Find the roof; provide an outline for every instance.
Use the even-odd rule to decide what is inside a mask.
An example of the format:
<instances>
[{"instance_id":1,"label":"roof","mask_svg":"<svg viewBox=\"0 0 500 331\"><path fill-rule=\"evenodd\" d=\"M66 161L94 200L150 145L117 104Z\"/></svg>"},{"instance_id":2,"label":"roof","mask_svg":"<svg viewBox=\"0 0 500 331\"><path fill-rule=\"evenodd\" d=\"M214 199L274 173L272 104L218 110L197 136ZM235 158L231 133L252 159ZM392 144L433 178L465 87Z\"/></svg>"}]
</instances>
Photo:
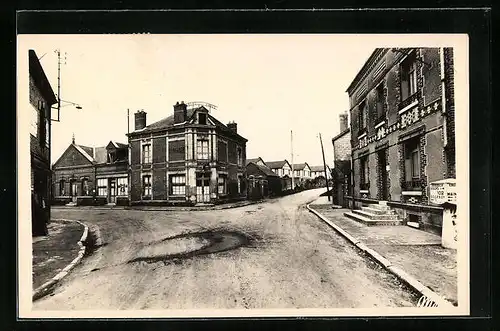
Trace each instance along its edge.
<instances>
[{"instance_id":1,"label":"roof","mask_svg":"<svg viewBox=\"0 0 500 331\"><path fill-rule=\"evenodd\" d=\"M42 93L45 100L50 105L57 103L57 99L46 75L44 71L34 50L29 50L29 73L30 77L32 77L35 84Z\"/></svg>"},{"instance_id":2,"label":"roof","mask_svg":"<svg viewBox=\"0 0 500 331\"><path fill-rule=\"evenodd\" d=\"M293 167L294 170L303 170L306 166L306 165L310 168L308 164L306 163L301 163L297 164L294 164Z\"/></svg>"},{"instance_id":3,"label":"roof","mask_svg":"<svg viewBox=\"0 0 500 331\"><path fill-rule=\"evenodd\" d=\"M95 162L99 164L108 162L107 161L107 151L106 147L95 147L94 150L94 158Z\"/></svg>"},{"instance_id":4,"label":"roof","mask_svg":"<svg viewBox=\"0 0 500 331\"><path fill-rule=\"evenodd\" d=\"M324 166L310 166L311 171L317 172L324 171Z\"/></svg>"},{"instance_id":5,"label":"roof","mask_svg":"<svg viewBox=\"0 0 500 331\"><path fill-rule=\"evenodd\" d=\"M92 155L92 152L88 153L88 149L89 147L73 144L76 149L86 158L91 162L94 162Z\"/></svg>"},{"instance_id":6,"label":"roof","mask_svg":"<svg viewBox=\"0 0 500 331\"><path fill-rule=\"evenodd\" d=\"M350 132L350 128L347 128L347 129L340 133L334 137L332 138L332 142L333 142L340 138L346 134Z\"/></svg>"},{"instance_id":7,"label":"roof","mask_svg":"<svg viewBox=\"0 0 500 331\"><path fill-rule=\"evenodd\" d=\"M103 163L107 163L107 150L106 146L98 147L89 147L87 146L74 144L78 151L86 157L90 161L99 164ZM121 143L111 141L112 144L118 148L124 148L128 147L128 145Z\"/></svg>"},{"instance_id":8,"label":"roof","mask_svg":"<svg viewBox=\"0 0 500 331\"><path fill-rule=\"evenodd\" d=\"M151 124L142 129L131 132L131 134L148 132L170 128L174 126L174 116L173 114L169 116ZM229 128L214 117L210 114L208 114L208 118L214 123L216 127L225 131L236 135L242 139L248 140L243 137ZM188 122L193 116L195 112L202 109L207 110L205 107L201 106L196 108L187 108L186 116Z\"/></svg>"},{"instance_id":9,"label":"roof","mask_svg":"<svg viewBox=\"0 0 500 331\"><path fill-rule=\"evenodd\" d=\"M281 168L286 164L289 162L287 160L283 160L281 161L270 161L266 162L266 165L271 169L277 169Z\"/></svg>"},{"instance_id":10,"label":"roof","mask_svg":"<svg viewBox=\"0 0 500 331\"><path fill-rule=\"evenodd\" d=\"M253 162L250 162L247 166L251 164L252 165L256 167L257 169L263 173L268 176L278 177L278 175L273 172L270 168L263 166L261 166Z\"/></svg>"},{"instance_id":11,"label":"roof","mask_svg":"<svg viewBox=\"0 0 500 331\"><path fill-rule=\"evenodd\" d=\"M377 55L382 51L385 49L381 48L376 48L371 54L367 60L359 71L356 75L354 79L346 90L349 94L356 84L360 81L363 76L363 75Z\"/></svg>"},{"instance_id":12,"label":"roof","mask_svg":"<svg viewBox=\"0 0 500 331\"><path fill-rule=\"evenodd\" d=\"M246 159L246 165L248 165L250 163L256 163L260 161L266 165L268 164L265 162L264 161L261 157L256 157L258 158L254 158Z\"/></svg>"}]
</instances>

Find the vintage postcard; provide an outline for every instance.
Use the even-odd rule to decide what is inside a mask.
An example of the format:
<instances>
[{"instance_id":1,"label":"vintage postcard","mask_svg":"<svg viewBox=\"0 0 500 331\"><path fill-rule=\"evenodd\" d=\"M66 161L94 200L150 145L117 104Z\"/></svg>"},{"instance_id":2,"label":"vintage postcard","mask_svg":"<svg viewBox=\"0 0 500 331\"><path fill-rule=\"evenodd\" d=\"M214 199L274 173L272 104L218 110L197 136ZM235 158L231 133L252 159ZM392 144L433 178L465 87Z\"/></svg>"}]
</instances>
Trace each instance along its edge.
<instances>
[{"instance_id":1,"label":"vintage postcard","mask_svg":"<svg viewBox=\"0 0 500 331\"><path fill-rule=\"evenodd\" d=\"M19 318L95 318L281 316L425 316L469 314L469 156L468 35L455 34L89 34L18 35L18 91L17 102L19 210L18 231Z\"/></svg>"}]
</instances>

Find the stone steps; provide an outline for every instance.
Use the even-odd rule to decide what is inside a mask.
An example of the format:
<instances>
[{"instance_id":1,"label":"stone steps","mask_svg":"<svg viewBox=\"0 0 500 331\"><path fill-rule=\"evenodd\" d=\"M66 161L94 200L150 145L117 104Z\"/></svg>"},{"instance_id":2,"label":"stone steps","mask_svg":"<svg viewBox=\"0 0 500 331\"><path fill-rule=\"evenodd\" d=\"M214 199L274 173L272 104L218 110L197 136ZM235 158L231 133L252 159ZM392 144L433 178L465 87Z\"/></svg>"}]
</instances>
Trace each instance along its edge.
<instances>
[{"instance_id":1,"label":"stone steps","mask_svg":"<svg viewBox=\"0 0 500 331\"><path fill-rule=\"evenodd\" d=\"M369 226L392 225L401 225L404 223L400 220L396 219L372 219L361 215L356 213L346 212L345 211L344 216Z\"/></svg>"},{"instance_id":2,"label":"stone steps","mask_svg":"<svg viewBox=\"0 0 500 331\"><path fill-rule=\"evenodd\" d=\"M383 210L383 209L368 207L361 207L361 210L368 213L373 214L382 215L390 213L393 213L393 211L389 209Z\"/></svg>"},{"instance_id":3,"label":"stone steps","mask_svg":"<svg viewBox=\"0 0 500 331\"><path fill-rule=\"evenodd\" d=\"M362 210L354 210L353 213L357 214L370 219L373 220L397 220L399 219L398 215L395 214L391 212L385 213L372 213Z\"/></svg>"}]
</instances>

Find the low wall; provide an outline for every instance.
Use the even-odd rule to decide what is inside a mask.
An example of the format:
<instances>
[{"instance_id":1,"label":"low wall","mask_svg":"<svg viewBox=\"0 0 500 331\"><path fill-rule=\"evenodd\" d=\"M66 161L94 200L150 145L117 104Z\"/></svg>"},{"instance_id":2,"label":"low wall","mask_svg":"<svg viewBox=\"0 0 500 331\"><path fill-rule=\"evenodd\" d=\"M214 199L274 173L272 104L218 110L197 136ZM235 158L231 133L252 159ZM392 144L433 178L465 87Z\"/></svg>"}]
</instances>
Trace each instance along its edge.
<instances>
[{"instance_id":1,"label":"low wall","mask_svg":"<svg viewBox=\"0 0 500 331\"><path fill-rule=\"evenodd\" d=\"M391 209L395 211L404 222L417 222L420 229L440 235L441 235L443 218L442 220L443 208L438 206L406 203L395 201L388 201L387 204ZM378 204L380 200L365 198L355 198L355 209L359 209L364 206L368 206L371 204ZM349 208L352 208L352 197L350 196L345 197L348 201Z\"/></svg>"}]
</instances>

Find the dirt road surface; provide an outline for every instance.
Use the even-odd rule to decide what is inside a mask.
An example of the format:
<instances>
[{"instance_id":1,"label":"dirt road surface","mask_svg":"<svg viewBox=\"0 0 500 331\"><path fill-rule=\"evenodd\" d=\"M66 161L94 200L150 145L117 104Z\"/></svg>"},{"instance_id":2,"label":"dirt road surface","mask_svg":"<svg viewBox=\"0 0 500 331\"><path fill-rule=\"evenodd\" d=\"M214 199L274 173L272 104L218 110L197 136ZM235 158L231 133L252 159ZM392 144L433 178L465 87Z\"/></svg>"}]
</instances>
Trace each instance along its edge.
<instances>
[{"instance_id":1,"label":"dirt road surface","mask_svg":"<svg viewBox=\"0 0 500 331\"><path fill-rule=\"evenodd\" d=\"M52 217L80 220L92 227L98 226L103 243L64 279L52 294L34 302L33 309L61 310L96 309L163 309L298 308L342 308L413 307L418 298L399 283L395 277L361 254L347 241L305 208L305 204L319 196L324 190L319 189L271 200L261 204L232 209L213 211L181 212L118 210L52 210Z\"/></svg>"}]
</instances>

